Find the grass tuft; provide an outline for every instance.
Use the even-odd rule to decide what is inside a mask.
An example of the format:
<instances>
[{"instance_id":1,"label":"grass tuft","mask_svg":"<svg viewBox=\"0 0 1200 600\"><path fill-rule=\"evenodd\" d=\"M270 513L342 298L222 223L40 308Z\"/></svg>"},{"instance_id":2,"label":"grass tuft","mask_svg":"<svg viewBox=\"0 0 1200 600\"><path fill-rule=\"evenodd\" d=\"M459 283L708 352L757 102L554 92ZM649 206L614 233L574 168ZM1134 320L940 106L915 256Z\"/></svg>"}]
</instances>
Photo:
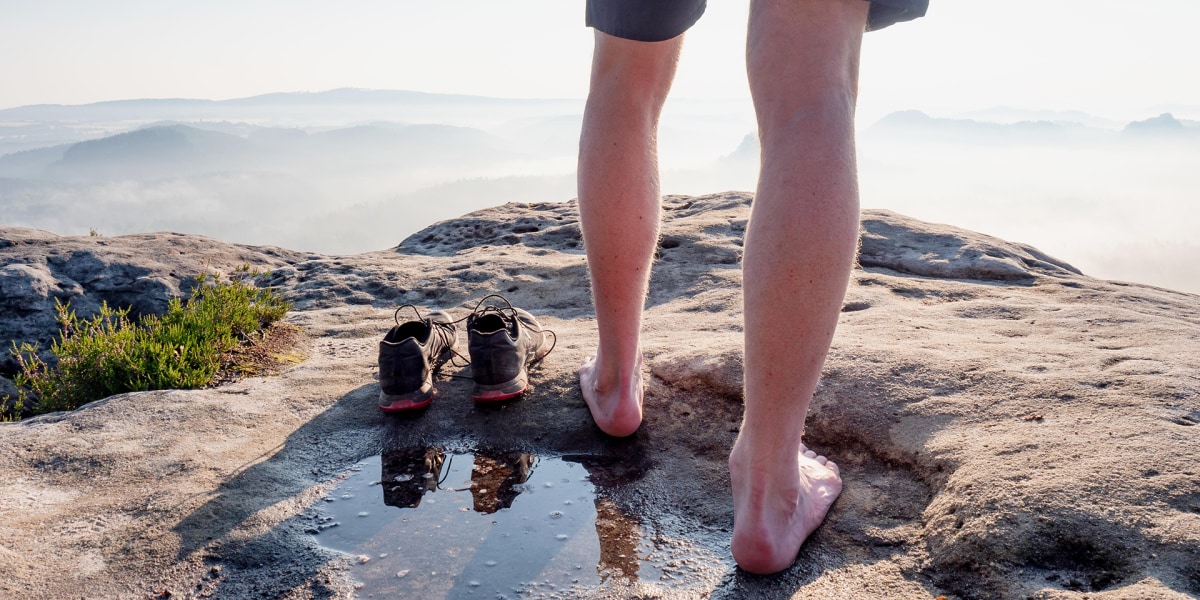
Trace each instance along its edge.
<instances>
[{"instance_id":1,"label":"grass tuft","mask_svg":"<svg viewBox=\"0 0 1200 600\"><path fill-rule=\"evenodd\" d=\"M254 285L262 275L244 265L227 282L216 276L198 275L197 284L188 300L172 299L164 316L146 315L135 321L129 317L130 308L113 308L104 303L96 316L81 320L67 304L57 303L56 309L61 331L51 350L57 365L49 365L38 357L36 344L13 344L12 350L20 369L14 380L20 391L15 403L0 403L0 420L16 420L24 414L36 414L73 409L95 400L131 391L198 388L211 384L239 348L262 338L260 333L284 316L291 306L274 291Z\"/></svg>"}]
</instances>

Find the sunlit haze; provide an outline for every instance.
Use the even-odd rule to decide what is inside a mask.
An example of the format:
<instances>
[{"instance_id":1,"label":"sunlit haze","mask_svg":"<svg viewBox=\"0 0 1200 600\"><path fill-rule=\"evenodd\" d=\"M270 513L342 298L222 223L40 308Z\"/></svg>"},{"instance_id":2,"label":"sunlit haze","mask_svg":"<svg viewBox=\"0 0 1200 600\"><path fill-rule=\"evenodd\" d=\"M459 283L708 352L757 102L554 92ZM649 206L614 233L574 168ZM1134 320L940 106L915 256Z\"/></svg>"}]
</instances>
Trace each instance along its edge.
<instances>
[{"instance_id":1,"label":"sunlit haze","mask_svg":"<svg viewBox=\"0 0 1200 600\"><path fill-rule=\"evenodd\" d=\"M146 0L0 2L0 225L24 225L74 235L96 229L108 235L162 229L324 252L345 253L385 248L437 220L507 201L559 201L574 197L575 152L592 48L581 0L301 2L270 0L187 3ZM929 16L864 36L858 121L863 204L1029 243L1093 274L1200 292L1195 226L1200 225L1200 173L1200 37L1192 31L1200 16L1195 0L1056 2L1014 0L1001 5L960 0L932 0ZM753 188L758 164L743 58L749 0L716 0L689 34L660 135L664 193L699 194ZM311 102L292 95L268 102L149 104L34 110L19 107L143 99L226 100L311 91ZM487 98L384 99L365 90L406 90ZM153 128L111 144L103 139L145 128ZM283 209L291 216L283 223L269 218ZM498 104L488 98L531 100Z\"/></svg>"},{"instance_id":2,"label":"sunlit haze","mask_svg":"<svg viewBox=\"0 0 1200 600\"><path fill-rule=\"evenodd\" d=\"M0 56L4 56L0 108L39 103L72 104L130 98L233 98L280 91L316 91L344 87L396 89L520 98L580 98L585 95L592 34L584 28L582 1L537 0L515 3L475 0L444 2L365 0L353 3L272 1L183 3L143 0L28 2L5 0L0 25ZM1200 104L1200 78L1195 77L1200 44L1192 26L1200 20L1200 4L1186 0L1133 3L1107 0L1079 3L1013 0L1000 7L987 3L934 0L927 18L865 36L862 110L881 113L910 108L929 111L970 110L1002 105L1026 108L1132 112L1162 104ZM683 97L745 97L747 93L742 57L748 1L744 0L711 1L707 14L690 33L674 94Z\"/></svg>"}]
</instances>

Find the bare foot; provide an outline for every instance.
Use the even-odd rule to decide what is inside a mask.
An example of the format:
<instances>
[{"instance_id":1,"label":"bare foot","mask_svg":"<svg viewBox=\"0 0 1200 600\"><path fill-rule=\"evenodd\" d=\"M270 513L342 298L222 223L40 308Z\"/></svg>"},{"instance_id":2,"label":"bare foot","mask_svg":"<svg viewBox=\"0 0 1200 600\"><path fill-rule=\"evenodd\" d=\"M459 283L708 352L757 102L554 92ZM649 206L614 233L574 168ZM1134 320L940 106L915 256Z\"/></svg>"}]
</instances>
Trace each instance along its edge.
<instances>
[{"instance_id":1,"label":"bare foot","mask_svg":"<svg viewBox=\"0 0 1200 600\"><path fill-rule=\"evenodd\" d=\"M640 356L631 376L627 381L621 382L619 377L603 378L597 367L597 357L586 358L579 370L579 379L583 395L595 422L602 431L614 437L624 437L634 434L642 422L643 382L641 374L642 360Z\"/></svg>"},{"instance_id":2,"label":"bare foot","mask_svg":"<svg viewBox=\"0 0 1200 600\"><path fill-rule=\"evenodd\" d=\"M770 574L786 569L793 563L804 541L821 523L842 489L838 465L802 446L795 462L781 461L788 464L765 464L748 460L749 453L739 440L730 456L730 471L734 502L735 521L731 549L735 560L742 569L755 574Z\"/></svg>"}]
</instances>

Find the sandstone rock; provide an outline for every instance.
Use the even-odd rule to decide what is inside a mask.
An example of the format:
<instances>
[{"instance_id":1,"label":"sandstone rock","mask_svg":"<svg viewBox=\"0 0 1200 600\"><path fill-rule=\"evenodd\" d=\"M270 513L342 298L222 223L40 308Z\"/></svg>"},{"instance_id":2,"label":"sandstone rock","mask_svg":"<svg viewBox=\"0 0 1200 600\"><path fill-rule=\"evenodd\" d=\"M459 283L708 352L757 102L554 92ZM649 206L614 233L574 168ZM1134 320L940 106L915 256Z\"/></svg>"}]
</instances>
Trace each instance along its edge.
<instances>
[{"instance_id":1,"label":"sandstone rock","mask_svg":"<svg viewBox=\"0 0 1200 600\"><path fill-rule=\"evenodd\" d=\"M248 264L261 270L269 270L299 261L306 255L283 249L229 244L203 237L171 233L130 235L113 237L70 237L26 228L0 227L0 341L5 351L0 357L0 373L13 373L16 368L15 360L7 351L13 343L37 343L44 353L58 332L55 302L67 303L82 317L93 316L104 302L115 307L131 307L133 315L163 313L170 299L189 293L196 276L205 273L230 273L240 265Z\"/></svg>"},{"instance_id":2,"label":"sandstone rock","mask_svg":"<svg viewBox=\"0 0 1200 600\"><path fill-rule=\"evenodd\" d=\"M352 559L321 548L308 533L325 495L354 463L383 449L428 446L515 449L546 457L578 456L636 462L645 474L617 486L608 502L636 520L644 544L688 559L684 578L616 580L577 592L584 597L722 598L1186 598L1200 595L1200 437L1200 297L1157 288L1093 279L1033 248L881 211L865 212L862 268L855 271L804 436L809 444L838 461L847 485L825 524L803 548L794 567L775 577L748 577L733 568L727 545L732 518L725 462L741 413L740 241L748 213L748 194L668 198L645 322L646 422L630 440L610 440L594 429L575 381L575 369L595 347L595 328L574 204L506 205L431 226L393 249L345 258L235 247L265 261L276 260L273 280L299 307L288 318L312 337L311 359L277 377L249 379L209 390L145 392L114 397L77 410L0 426L0 596L22 598L149 596L168 588L221 597L349 597L355 593ZM432 409L414 418L387 417L375 409L376 346L400 303L445 308L462 317L483 296L498 291L534 313L560 337L555 352L533 372L530 392L500 410L472 406L469 380L441 379ZM73 289L56 262L27 259L0 248L9 277L25 282L34 301ZM231 247L192 236L167 237L204 255ZM25 230L26 248L53 246L58 237ZM88 248L101 263L120 262L99 247ZM463 564L446 564L448 582Z\"/></svg>"},{"instance_id":3,"label":"sandstone rock","mask_svg":"<svg viewBox=\"0 0 1200 600\"><path fill-rule=\"evenodd\" d=\"M19 391L15 384L7 378L0 376L0 412L6 412L10 410L15 406L18 396Z\"/></svg>"},{"instance_id":4,"label":"sandstone rock","mask_svg":"<svg viewBox=\"0 0 1200 600\"><path fill-rule=\"evenodd\" d=\"M872 210L864 215L862 240L858 262L864 267L882 267L902 273L941 278L990 281L1014 281L1033 280L1037 274L1051 275L1080 274L1078 269L1026 245L1013 243L955 227L925 223L919 228L912 227L912 219L884 210Z\"/></svg>"}]
</instances>

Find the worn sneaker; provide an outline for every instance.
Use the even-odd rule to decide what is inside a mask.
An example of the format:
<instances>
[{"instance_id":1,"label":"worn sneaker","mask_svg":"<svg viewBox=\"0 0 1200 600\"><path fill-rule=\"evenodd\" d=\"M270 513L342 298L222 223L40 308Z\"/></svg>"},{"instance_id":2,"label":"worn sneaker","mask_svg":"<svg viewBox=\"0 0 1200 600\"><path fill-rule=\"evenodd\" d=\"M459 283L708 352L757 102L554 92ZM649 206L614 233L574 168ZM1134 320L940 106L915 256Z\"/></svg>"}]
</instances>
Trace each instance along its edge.
<instances>
[{"instance_id":1,"label":"worn sneaker","mask_svg":"<svg viewBox=\"0 0 1200 600\"><path fill-rule=\"evenodd\" d=\"M452 357L456 338L456 329L448 313L439 310L431 312L423 319L415 305L406 305L398 308L394 316L397 325L391 328L379 345L379 373L380 389L379 406L386 413L424 408L431 403L433 396L433 375L442 364ZM406 308L411 308L417 319L399 323L398 314Z\"/></svg>"},{"instance_id":2,"label":"worn sneaker","mask_svg":"<svg viewBox=\"0 0 1200 600\"><path fill-rule=\"evenodd\" d=\"M495 402L513 398L524 392L528 386L527 367L544 358L554 347L557 338L552 331L543 329L533 315L519 308L514 308L503 296L493 295L483 299L467 319L468 342L474 382L473 400L477 402ZM484 302L494 297L503 302L503 306L484 306Z\"/></svg>"}]
</instances>

